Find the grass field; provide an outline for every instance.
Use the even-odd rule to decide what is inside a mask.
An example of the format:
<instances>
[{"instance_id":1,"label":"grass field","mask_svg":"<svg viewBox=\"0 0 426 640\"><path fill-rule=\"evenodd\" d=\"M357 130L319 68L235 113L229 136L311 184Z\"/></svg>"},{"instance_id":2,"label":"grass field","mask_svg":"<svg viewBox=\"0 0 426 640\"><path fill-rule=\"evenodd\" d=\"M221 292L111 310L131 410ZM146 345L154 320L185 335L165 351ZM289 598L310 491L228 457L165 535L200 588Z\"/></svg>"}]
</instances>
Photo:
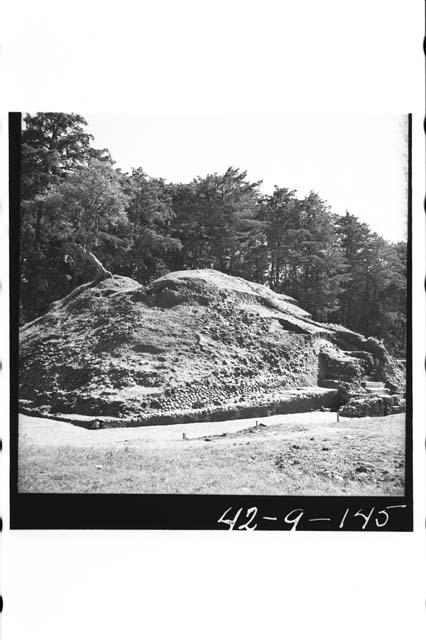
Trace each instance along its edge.
<instances>
[{"instance_id":1,"label":"grass field","mask_svg":"<svg viewBox=\"0 0 426 640\"><path fill-rule=\"evenodd\" d=\"M19 440L19 492L97 493L152 493L327 495L403 495L405 466L405 415L397 415L383 418L349 419L330 425L318 425L316 421L263 427L223 436L160 443L147 446L143 442L133 441L106 444L102 446L47 446Z\"/></svg>"}]
</instances>

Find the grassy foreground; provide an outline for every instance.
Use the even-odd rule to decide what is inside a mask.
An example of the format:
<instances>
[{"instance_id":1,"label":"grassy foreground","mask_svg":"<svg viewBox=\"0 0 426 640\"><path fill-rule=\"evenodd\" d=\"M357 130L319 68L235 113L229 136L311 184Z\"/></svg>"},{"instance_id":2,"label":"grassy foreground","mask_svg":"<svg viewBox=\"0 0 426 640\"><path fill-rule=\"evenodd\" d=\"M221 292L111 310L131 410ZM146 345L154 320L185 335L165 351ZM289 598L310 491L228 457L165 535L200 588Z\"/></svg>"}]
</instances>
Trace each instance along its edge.
<instances>
[{"instance_id":1,"label":"grassy foreground","mask_svg":"<svg viewBox=\"0 0 426 640\"><path fill-rule=\"evenodd\" d=\"M100 447L44 446L21 442L19 460L19 491L26 492L95 493L99 492L122 493L273 494L294 495L402 495L404 491L405 455L404 450L405 428L405 416L398 415L382 418L350 419L328 427L310 424L267 427L226 436L167 443L156 446L144 446L140 443L117 443Z\"/></svg>"}]
</instances>

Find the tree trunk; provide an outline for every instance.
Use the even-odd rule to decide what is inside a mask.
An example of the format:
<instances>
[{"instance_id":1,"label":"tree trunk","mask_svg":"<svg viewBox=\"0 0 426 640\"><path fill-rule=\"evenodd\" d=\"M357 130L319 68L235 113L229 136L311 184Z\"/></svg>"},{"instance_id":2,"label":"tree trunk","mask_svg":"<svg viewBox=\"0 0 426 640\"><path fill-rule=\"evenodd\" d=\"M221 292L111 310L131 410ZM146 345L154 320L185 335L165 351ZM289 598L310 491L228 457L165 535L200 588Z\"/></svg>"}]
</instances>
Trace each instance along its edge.
<instances>
[{"instance_id":1,"label":"tree trunk","mask_svg":"<svg viewBox=\"0 0 426 640\"><path fill-rule=\"evenodd\" d=\"M36 224L35 227L35 246L38 247L40 246L41 234L41 225L43 214L41 203L38 203L37 206Z\"/></svg>"},{"instance_id":2,"label":"tree trunk","mask_svg":"<svg viewBox=\"0 0 426 640\"><path fill-rule=\"evenodd\" d=\"M89 248L84 246L85 247L80 247L85 256L95 268L97 273L96 272L95 283L97 283L105 279L112 277L112 273L106 269L101 262L92 252Z\"/></svg>"}]
</instances>

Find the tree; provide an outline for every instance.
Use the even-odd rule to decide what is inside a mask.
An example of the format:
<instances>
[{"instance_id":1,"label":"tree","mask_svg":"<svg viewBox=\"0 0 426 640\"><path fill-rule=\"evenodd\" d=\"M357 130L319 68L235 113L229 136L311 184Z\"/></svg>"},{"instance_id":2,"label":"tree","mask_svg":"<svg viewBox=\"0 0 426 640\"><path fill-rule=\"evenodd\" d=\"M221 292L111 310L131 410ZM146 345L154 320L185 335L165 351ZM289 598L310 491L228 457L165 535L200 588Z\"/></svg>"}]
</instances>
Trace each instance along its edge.
<instances>
[{"instance_id":1,"label":"tree","mask_svg":"<svg viewBox=\"0 0 426 640\"><path fill-rule=\"evenodd\" d=\"M202 218L196 189L195 180L189 184L173 184L169 185L168 190L174 215L172 226L174 236L179 239L181 246L181 250L177 256L173 266L177 269L195 269L207 263L209 258L209 252L207 245L209 238L207 237Z\"/></svg>"},{"instance_id":2,"label":"tree","mask_svg":"<svg viewBox=\"0 0 426 640\"><path fill-rule=\"evenodd\" d=\"M301 305L311 311L315 318L321 321L327 321L339 307L339 295L342 290L342 286L347 278L346 271L346 264L339 237L336 232L334 218L325 202L321 200L316 193L312 192L300 202L302 223L301 258L301 284L298 297Z\"/></svg>"},{"instance_id":3,"label":"tree","mask_svg":"<svg viewBox=\"0 0 426 640\"><path fill-rule=\"evenodd\" d=\"M184 246L183 256L184 262L194 268L213 268L235 275L241 275L244 271L244 266L252 236L259 224L257 217L258 201L259 196L258 191L259 182L253 183L247 180L247 172L229 166L224 174L209 174L204 178L198 178L188 185L177 185L173 191L173 206L176 212L175 229Z\"/></svg>"},{"instance_id":4,"label":"tree","mask_svg":"<svg viewBox=\"0 0 426 640\"><path fill-rule=\"evenodd\" d=\"M173 262L181 248L181 241L172 235L172 222L175 216L172 207L171 197L163 180L149 178L141 168L133 169L130 175L125 178L124 183L128 201L127 207L129 248L126 254L128 274L142 282L147 282L167 272L169 263Z\"/></svg>"},{"instance_id":5,"label":"tree","mask_svg":"<svg viewBox=\"0 0 426 640\"><path fill-rule=\"evenodd\" d=\"M334 218L326 204L313 192L301 200L296 198L295 192L285 188L275 187L274 194L265 200L262 210L262 215L266 225L266 234L270 265L269 272L269 284L275 291L283 292L294 297L319 320L326 321L339 307L339 295L346 278L346 265L340 241L336 232Z\"/></svg>"},{"instance_id":6,"label":"tree","mask_svg":"<svg viewBox=\"0 0 426 640\"><path fill-rule=\"evenodd\" d=\"M48 213L48 220L52 235L66 240L80 250L96 270L96 280L112 274L103 265L94 252L99 248L104 234L111 234L120 224L126 222L126 207L128 199L123 190L121 176L110 164L96 159L91 159L86 165L70 173L66 180L52 187L39 197Z\"/></svg>"},{"instance_id":7,"label":"tree","mask_svg":"<svg viewBox=\"0 0 426 640\"><path fill-rule=\"evenodd\" d=\"M108 161L109 153L105 150L98 150L91 147L92 136L85 131L86 120L77 114L53 113L38 113L34 115L27 114L24 118L21 140L20 274L21 284L21 321L27 321L45 310L48 303L54 296L58 297L67 291L73 278L70 272L70 264L63 261L63 257L66 253L61 239L52 238L50 224L46 224L46 210L43 195L50 188L61 183L74 170L87 165L91 158Z\"/></svg>"},{"instance_id":8,"label":"tree","mask_svg":"<svg viewBox=\"0 0 426 640\"><path fill-rule=\"evenodd\" d=\"M280 188L276 186L272 196L264 199L262 210L262 217L265 222L265 230L269 259L269 285L276 291L286 291L289 295L298 296L298 285L301 257L300 241L302 240L302 226L300 214L300 204L295 195L295 191L284 188Z\"/></svg>"},{"instance_id":9,"label":"tree","mask_svg":"<svg viewBox=\"0 0 426 640\"><path fill-rule=\"evenodd\" d=\"M336 216L336 227L348 267L348 276L345 288L340 295L340 309L337 320L345 326L351 325L360 331L364 323L362 317L365 311L365 303L367 294L369 266L371 259L370 243L371 239L371 232L367 224L362 223L354 216L346 212L345 216Z\"/></svg>"},{"instance_id":10,"label":"tree","mask_svg":"<svg viewBox=\"0 0 426 640\"><path fill-rule=\"evenodd\" d=\"M23 215L33 209L35 214L34 233L35 244L40 244L42 218L44 213L39 200L34 208L34 198L54 183L56 184L66 177L69 172L87 164L91 158L97 158L103 160L109 160L109 153L105 150L96 150L91 147L93 137L83 129L88 124L83 117L77 114L55 113L38 113L33 116L27 114L24 118L24 128L21 138L21 152L22 172L21 189L22 211Z\"/></svg>"},{"instance_id":11,"label":"tree","mask_svg":"<svg viewBox=\"0 0 426 640\"><path fill-rule=\"evenodd\" d=\"M337 321L364 334L385 339L387 346L397 353L405 356L406 316L406 297L407 277L406 264L407 248L405 243L391 244L371 231L368 225L359 221L357 217L346 212L346 216L338 217L336 224L348 267L348 280L345 288L340 295L340 309L336 316Z\"/></svg>"}]
</instances>

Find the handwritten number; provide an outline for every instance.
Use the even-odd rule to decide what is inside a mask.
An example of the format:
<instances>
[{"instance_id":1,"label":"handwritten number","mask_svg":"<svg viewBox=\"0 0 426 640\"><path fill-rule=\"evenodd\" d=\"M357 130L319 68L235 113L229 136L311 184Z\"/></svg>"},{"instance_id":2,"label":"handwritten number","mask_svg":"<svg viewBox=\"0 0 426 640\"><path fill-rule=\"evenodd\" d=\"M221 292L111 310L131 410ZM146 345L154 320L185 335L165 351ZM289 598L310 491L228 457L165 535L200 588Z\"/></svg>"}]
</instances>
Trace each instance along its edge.
<instances>
[{"instance_id":1,"label":"handwritten number","mask_svg":"<svg viewBox=\"0 0 426 640\"><path fill-rule=\"evenodd\" d=\"M233 518L229 515L235 507L229 507L220 517L217 522L227 525L229 531L236 528L238 522L243 512L243 507L237 509ZM246 522L244 522L238 526L238 530L254 531L259 526L255 521L258 514L258 507L248 507L245 513ZM296 531L304 514L304 509L298 508L288 512L283 521L291 526L290 531ZM375 525L379 528L383 528L388 524L390 517L387 509L400 507L404 507L407 505L393 505L377 512L374 519ZM372 520L375 509L373 506L368 513L364 513L361 509L356 512L353 517L359 517L363 518L363 523L360 529L365 530ZM343 528L350 511L348 507L344 513L339 524L339 529ZM271 517L266 517L263 519L276 519Z\"/></svg>"},{"instance_id":2,"label":"handwritten number","mask_svg":"<svg viewBox=\"0 0 426 640\"><path fill-rule=\"evenodd\" d=\"M232 510L232 506L226 510L218 520L218 523L222 523L227 524L229 528L228 530L233 530L240 515L243 509L244 508L240 508L236 513L236 514L233 519L225 519L225 516Z\"/></svg>"},{"instance_id":3,"label":"handwritten number","mask_svg":"<svg viewBox=\"0 0 426 640\"><path fill-rule=\"evenodd\" d=\"M387 511L385 510L380 510L378 513L378 517L380 514L384 514L385 518L384 522L380 523L379 522L379 518L377 517L375 518L376 526L380 528L385 527L389 519L389 515Z\"/></svg>"},{"instance_id":4,"label":"handwritten number","mask_svg":"<svg viewBox=\"0 0 426 640\"><path fill-rule=\"evenodd\" d=\"M343 527L344 523L349 511L349 508L347 508L343 516L339 526L340 530Z\"/></svg>"},{"instance_id":5,"label":"handwritten number","mask_svg":"<svg viewBox=\"0 0 426 640\"><path fill-rule=\"evenodd\" d=\"M295 531L303 515L303 509L295 509L288 513L284 519L285 524L293 524L292 528L289 530L294 531ZM292 514L297 514L295 513L299 513L293 517L292 516L291 518Z\"/></svg>"},{"instance_id":6,"label":"handwritten number","mask_svg":"<svg viewBox=\"0 0 426 640\"><path fill-rule=\"evenodd\" d=\"M256 516L258 511L257 507L252 507L248 509L247 508L246 517L250 518L248 519L247 523L244 524L238 527L239 530L243 530L252 531L256 529L257 528L257 524L255 524L251 527L249 526L253 521Z\"/></svg>"},{"instance_id":7,"label":"handwritten number","mask_svg":"<svg viewBox=\"0 0 426 640\"><path fill-rule=\"evenodd\" d=\"M359 509L355 515L355 517L360 516L364 518L364 523L361 528L364 530L365 530L374 511L374 506L370 511L368 515L365 514L360 510Z\"/></svg>"}]
</instances>

